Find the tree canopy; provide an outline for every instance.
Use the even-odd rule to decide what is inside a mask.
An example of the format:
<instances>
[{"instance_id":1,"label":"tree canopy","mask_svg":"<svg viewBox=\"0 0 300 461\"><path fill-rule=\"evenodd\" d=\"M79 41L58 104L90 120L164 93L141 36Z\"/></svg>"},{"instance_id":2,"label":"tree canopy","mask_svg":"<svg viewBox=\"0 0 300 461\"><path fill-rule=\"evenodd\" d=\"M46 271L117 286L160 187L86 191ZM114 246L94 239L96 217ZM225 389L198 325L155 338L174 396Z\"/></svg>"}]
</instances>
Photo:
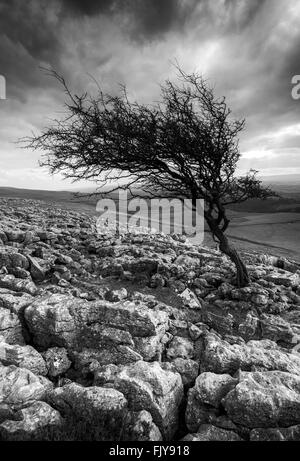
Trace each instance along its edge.
<instances>
[{"instance_id":1,"label":"tree canopy","mask_svg":"<svg viewBox=\"0 0 300 461\"><path fill-rule=\"evenodd\" d=\"M237 267L237 282L240 287L248 284L249 280L246 268L225 234L230 222L226 213L227 206L254 198L266 198L274 194L269 188L265 188L257 178L257 171L251 170L242 177L237 177L235 173L240 154L238 136L245 126L245 119L234 119L224 97L218 98L207 80L195 73L189 74L179 69L178 82L166 81L161 87L161 98L159 102L149 105L130 101L125 86L118 95L105 94L99 89L97 96L73 94L62 76L52 72L62 85L66 95L66 116L60 120L56 120L40 134L34 135L26 140L27 147L45 151L41 165L49 167L51 173L60 172L75 181L85 179L96 181L100 193L109 193L121 187L130 190L133 195L140 191L149 198L155 197L205 199L204 217L214 238L218 241L221 250L230 257Z\"/></svg>"}]
</instances>

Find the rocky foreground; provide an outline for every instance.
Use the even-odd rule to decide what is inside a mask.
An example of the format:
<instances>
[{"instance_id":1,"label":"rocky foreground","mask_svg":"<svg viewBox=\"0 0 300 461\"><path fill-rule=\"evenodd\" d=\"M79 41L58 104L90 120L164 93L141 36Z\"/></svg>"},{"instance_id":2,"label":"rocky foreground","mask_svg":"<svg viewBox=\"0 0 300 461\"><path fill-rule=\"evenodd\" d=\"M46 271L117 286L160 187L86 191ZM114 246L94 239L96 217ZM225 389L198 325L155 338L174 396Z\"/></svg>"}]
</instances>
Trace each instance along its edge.
<instances>
[{"instance_id":1,"label":"rocky foreground","mask_svg":"<svg viewBox=\"0 0 300 461\"><path fill-rule=\"evenodd\" d=\"M26 200L2 199L0 203L0 434L1 440L87 440L140 441L183 440L187 441L300 440L300 310L299 265L278 258L244 253L252 281L249 287L238 290L234 285L234 269L231 263L217 251L193 246L179 238L157 235L124 235L119 238L97 234L94 218L76 212L61 210L42 202Z\"/></svg>"}]
</instances>

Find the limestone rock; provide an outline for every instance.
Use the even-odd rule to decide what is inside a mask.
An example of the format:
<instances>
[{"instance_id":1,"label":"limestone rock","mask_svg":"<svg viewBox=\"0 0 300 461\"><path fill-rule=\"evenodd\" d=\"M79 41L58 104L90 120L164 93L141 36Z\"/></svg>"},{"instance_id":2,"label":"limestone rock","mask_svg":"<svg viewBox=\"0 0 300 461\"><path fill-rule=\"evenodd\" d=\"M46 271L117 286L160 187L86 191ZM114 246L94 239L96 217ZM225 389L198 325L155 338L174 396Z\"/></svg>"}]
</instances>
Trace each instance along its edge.
<instances>
[{"instance_id":1,"label":"limestone rock","mask_svg":"<svg viewBox=\"0 0 300 461\"><path fill-rule=\"evenodd\" d=\"M19 319L17 315L9 311L8 309L0 307L0 335L4 337L5 341L10 344L24 344L24 339L22 333L22 326Z\"/></svg>"},{"instance_id":2,"label":"limestone rock","mask_svg":"<svg viewBox=\"0 0 300 461\"><path fill-rule=\"evenodd\" d=\"M150 336L148 337L135 337L134 342L136 351L140 354L143 360L147 361L160 360L164 347L164 337L156 336Z\"/></svg>"},{"instance_id":3,"label":"limestone rock","mask_svg":"<svg viewBox=\"0 0 300 461\"><path fill-rule=\"evenodd\" d=\"M22 368L26 368L36 375L40 375L45 376L47 373L47 368L44 360L41 354L37 351L31 346L10 345L4 342L0 342L0 362L6 365L15 365Z\"/></svg>"},{"instance_id":4,"label":"limestone rock","mask_svg":"<svg viewBox=\"0 0 300 461\"><path fill-rule=\"evenodd\" d=\"M48 371L48 375L53 378L61 375L67 371L71 367L71 362L68 357L67 350L63 348L53 347L55 348L50 348L42 354L47 366Z\"/></svg>"},{"instance_id":5,"label":"limestone rock","mask_svg":"<svg viewBox=\"0 0 300 461\"><path fill-rule=\"evenodd\" d=\"M214 410L219 408L223 397L232 389L234 388L238 381L229 375L219 375L211 373L201 373L198 377L193 388L188 391L188 398L185 416L186 423L189 430L193 431L197 430L200 425L207 422L210 416L219 414Z\"/></svg>"},{"instance_id":6,"label":"limestone rock","mask_svg":"<svg viewBox=\"0 0 300 461\"><path fill-rule=\"evenodd\" d=\"M19 368L13 365L9 366L0 366L0 404L6 404L14 408L20 408L36 400L43 400L48 392L52 387L52 383L42 376L37 376L30 371L24 368Z\"/></svg>"},{"instance_id":7,"label":"limestone rock","mask_svg":"<svg viewBox=\"0 0 300 461\"><path fill-rule=\"evenodd\" d=\"M30 256L28 256L28 258L30 265L30 273L32 277L32 279L36 282L40 282L44 280L45 278L46 272L40 265L38 261L34 258Z\"/></svg>"},{"instance_id":8,"label":"limestone rock","mask_svg":"<svg viewBox=\"0 0 300 461\"><path fill-rule=\"evenodd\" d=\"M259 334L259 327L260 325L259 318L251 312L249 312L246 317L245 321L239 325L238 330L240 335L247 340L251 339Z\"/></svg>"},{"instance_id":9,"label":"limestone rock","mask_svg":"<svg viewBox=\"0 0 300 461\"><path fill-rule=\"evenodd\" d=\"M271 428L263 429L261 428L253 429L250 434L250 441L300 441L300 425L295 425L297 426L293 426L286 428Z\"/></svg>"},{"instance_id":10,"label":"limestone rock","mask_svg":"<svg viewBox=\"0 0 300 461\"><path fill-rule=\"evenodd\" d=\"M103 343L103 329L98 330L98 325L103 325L130 333L132 336L143 337L158 335L163 336L168 327L168 316L165 312L157 310L151 310L142 304L137 304L130 302L111 303L107 301L88 302L66 295L54 295L35 300L25 311L25 317L36 344L43 347L59 346L69 348L81 349L85 347L97 348Z\"/></svg>"},{"instance_id":11,"label":"limestone rock","mask_svg":"<svg viewBox=\"0 0 300 461\"><path fill-rule=\"evenodd\" d=\"M239 378L239 382L235 388L229 392L223 400L223 404L228 415L233 422L251 428L262 427L271 428L292 426L300 423L300 377L289 373L278 371L270 371L266 372L241 372Z\"/></svg>"},{"instance_id":12,"label":"limestone rock","mask_svg":"<svg viewBox=\"0 0 300 461\"><path fill-rule=\"evenodd\" d=\"M205 339L205 347L201 359L201 371L210 371L221 374L227 373L232 374L238 370L248 370L258 368L269 370L280 370L299 375L300 377L300 357L282 350L273 342L269 340L251 341L244 345L233 344L232 345L213 334L208 333Z\"/></svg>"},{"instance_id":13,"label":"limestone rock","mask_svg":"<svg viewBox=\"0 0 300 461\"><path fill-rule=\"evenodd\" d=\"M127 298L128 294L126 289L124 288L122 288L118 290L109 290L105 296L108 301L113 302L117 302Z\"/></svg>"},{"instance_id":14,"label":"limestone rock","mask_svg":"<svg viewBox=\"0 0 300 461\"><path fill-rule=\"evenodd\" d=\"M220 404L223 397L231 390L236 386L238 380L227 374L219 375L208 372L199 375L196 380L194 388L189 392L194 394L196 399L202 403L210 405L217 408Z\"/></svg>"},{"instance_id":15,"label":"limestone rock","mask_svg":"<svg viewBox=\"0 0 300 461\"><path fill-rule=\"evenodd\" d=\"M0 306L5 308L11 311L12 313L17 314L21 321L24 309L33 302L34 298L30 295L26 293L17 293L10 290L4 288L0 288Z\"/></svg>"},{"instance_id":16,"label":"limestone rock","mask_svg":"<svg viewBox=\"0 0 300 461\"><path fill-rule=\"evenodd\" d=\"M99 383L103 386L103 379L109 385L119 390L124 394L128 401L129 408L135 411L146 410L151 414L154 422L159 428L163 436L168 440L175 434L178 426L178 415L179 407L183 397L183 387L180 374L163 370L158 362L149 363L141 361L118 369L108 375L100 371L95 376L95 384Z\"/></svg>"},{"instance_id":17,"label":"limestone rock","mask_svg":"<svg viewBox=\"0 0 300 461\"><path fill-rule=\"evenodd\" d=\"M77 436L100 441L112 441L119 440L122 433L124 423L127 412L127 401L122 393L114 389L94 386L90 387L83 387L75 383L72 383L59 388L54 389L48 396L49 403L61 413L69 423L77 425ZM80 420L85 423L80 425Z\"/></svg>"},{"instance_id":18,"label":"limestone rock","mask_svg":"<svg viewBox=\"0 0 300 461\"><path fill-rule=\"evenodd\" d=\"M170 343L166 354L169 359L183 358L184 359L192 359L194 356L194 345L189 339L176 336Z\"/></svg>"},{"instance_id":19,"label":"limestone rock","mask_svg":"<svg viewBox=\"0 0 300 461\"><path fill-rule=\"evenodd\" d=\"M85 348L79 352L74 351L70 351L70 355L74 363L75 368L82 371L89 369L89 365L96 362L99 366L101 365L116 364L127 364L141 360L142 360L142 356L134 350L128 346L124 345L116 345L105 348L97 349Z\"/></svg>"},{"instance_id":20,"label":"limestone rock","mask_svg":"<svg viewBox=\"0 0 300 461\"><path fill-rule=\"evenodd\" d=\"M50 407L46 402L36 401L30 406L20 410L20 414L21 420L6 420L0 424L0 434L3 440L8 441L36 441L51 440L53 436L53 431L57 431L61 429L63 422L59 412Z\"/></svg>"},{"instance_id":21,"label":"limestone rock","mask_svg":"<svg viewBox=\"0 0 300 461\"><path fill-rule=\"evenodd\" d=\"M241 255L249 271L250 282L247 287L237 288L235 282L235 266L219 251L193 244L181 236L169 236L143 229L121 229L118 236L101 226L94 215L65 208L61 209L52 203L25 199L0 198L0 425L4 424L0 437L15 440L47 440L82 440L145 441L176 440L189 431L184 440L299 440L300 318L300 265L281 257L261 256L247 249ZM55 423L51 429L52 416Z\"/></svg>"},{"instance_id":22,"label":"limestone rock","mask_svg":"<svg viewBox=\"0 0 300 461\"><path fill-rule=\"evenodd\" d=\"M163 439L161 434L158 428L154 423L151 414L147 411L143 410L138 412L130 411L126 419L124 431L122 438L125 442L132 441L140 442L153 441L162 441Z\"/></svg>"},{"instance_id":23,"label":"limestone rock","mask_svg":"<svg viewBox=\"0 0 300 461\"><path fill-rule=\"evenodd\" d=\"M232 431L225 430L211 425L201 425L197 433L189 434L184 437L181 441L189 442L196 441L218 441L227 442L240 441L242 440L239 435Z\"/></svg>"},{"instance_id":24,"label":"limestone rock","mask_svg":"<svg viewBox=\"0 0 300 461\"><path fill-rule=\"evenodd\" d=\"M189 328L189 332L190 338L194 341L195 341L200 338L201 335L202 337L203 331L203 330L196 325L192 324ZM208 328L205 324L206 329Z\"/></svg>"},{"instance_id":25,"label":"limestone rock","mask_svg":"<svg viewBox=\"0 0 300 461\"><path fill-rule=\"evenodd\" d=\"M7 248L7 247L0 250L0 267L5 266L9 271L9 269L19 267L19 268L28 269L29 265L28 259L23 254L16 252L16 250L12 248Z\"/></svg>"},{"instance_id":26,"label":"limestone rock","mask_svg":"<svg viewBox=\"0 0 300 461\"><path fill-rule=\"evenodd\" d=\"M195 361L190 359L177 358L171 362L163 362L162 366L165 370L167 365L171 365L171 370L176 371L181 375L182 381L184 386L188 388L194 385L195 380L199 373L199 363Z\"/></svg>"},{"instance_id":27,"label":"limestone rock","mask_svg":"<svg viewBox=\"0 0 300 461\"><path fill-rule=\"evenodd\" d=\"M292 344L293 338L296 334L290 324L279 316L263 314L261 317L260 322L262 333L263 338L272 340L276 342L280 341L284 342L288 344Z\"/></svg>"},{"instance_id":28,"label":"limestone rock","mask_svg":"<svg viewBox=\"0 0 300 461\"><path fill-rule=\"evenodd\" d=\"M183 304L191 309L201 309L201 304L196 295L191 290L187 288L180 295L181 298L183 302Z\"/></svg>"},{"instance_id":29,"label":"limestone rock","mask_svg":"<svg viewBox=\"0 0 300 461\"><path fill-rule=\"evenodd\" d=\"M295 287L299 286L299 275L297 274L292 274L286 271L282 271L266 276L266 280L273 283L277 285L282 285L286 287Z\"/></svg>"},{"instance_id":30,"label":"limestone rock","mask_svg":"<svg viewBox=\"0 0 300 461\"><path fill-rule=\"evenodd\" d=\"M0 287L9 289L10 290L17 292L22 292L27 293L33 296L35 296L36 295L38 290L35 284L31 281L26 280L17 278L13 275L3 275L5 276L0 276Z\"/></svg>"}]
</instances>

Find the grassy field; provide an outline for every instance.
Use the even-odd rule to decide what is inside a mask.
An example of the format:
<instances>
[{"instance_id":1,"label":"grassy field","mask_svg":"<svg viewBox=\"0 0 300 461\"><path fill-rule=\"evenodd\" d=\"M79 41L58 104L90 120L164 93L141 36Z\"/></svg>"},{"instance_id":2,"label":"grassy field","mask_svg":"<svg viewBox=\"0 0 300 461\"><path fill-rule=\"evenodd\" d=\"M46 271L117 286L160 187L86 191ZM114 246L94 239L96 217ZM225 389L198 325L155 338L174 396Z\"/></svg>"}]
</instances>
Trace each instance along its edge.
<instances>
[{"instance_id":1,"label":"grassy field","mask_svg":"<svg viewBox=\"0 0 300 461\"><path fill-rule=\"evenodd\" d=\"M300 213L286 213L282 212L274 213L247 213L239 212L231 213L231 223L227 233L239 248L245 248L260 252L267 252L274 255L283 256L300 261Z\"/></svg>"},{"instance_id":2,"label":"grassy field","mask_svg":"<svg viewBox=\"0 0 300 461\"><path fill-rule=\"evenodd\" d=\"M227 232L228 236L233 240L235 245L238 249L249 250L261 253L268 253L274 255L286 257L300 262L300 201L296 198L285 197L276 201L270 201L268 206L268 202L262 202L252 201L244 205L244 210L241 204L233 210L229 210L231 222ZM46 191L30 190L10 188L0 188L0 197L24 198L38 200L42 200L53 206L87 212L92 215L96 215L96 208L97 198L93 197L78 198L72 192L64 191ZM211 246L215 246L210 236L209 232L205 232L204 244ZM299 209L299 212L293 211Z\"/></svg>"}]
</instances>

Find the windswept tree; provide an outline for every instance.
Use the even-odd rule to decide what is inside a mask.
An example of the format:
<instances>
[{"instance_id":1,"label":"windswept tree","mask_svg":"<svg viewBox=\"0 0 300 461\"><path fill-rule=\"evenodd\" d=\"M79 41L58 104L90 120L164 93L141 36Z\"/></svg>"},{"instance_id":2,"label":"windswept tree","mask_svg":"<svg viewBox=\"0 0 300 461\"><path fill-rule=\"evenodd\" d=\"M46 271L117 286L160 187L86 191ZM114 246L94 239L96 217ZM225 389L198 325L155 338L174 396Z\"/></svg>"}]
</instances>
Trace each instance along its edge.
<instances>
[{"instance_id":1,"label":"windswept tree","mask_svg":"<svg viewBox=\"0 0 300 461\"><path fill-rule=\"evenodd\" d=\"M242 287L250 283L246 267L233 245L229 242L226 232L230 222L225 207L254 198L266 198L274 193L263 187L252 170L242 178L234 175L240 155L237 135L244 129L245 120L233 120L225 98L217 98L208 82L199 74L188 75L179 69L179 83L168 81L161 87L161 101L152 105L147 105L129 101L125 87L118 96L104 94L100 89L96 97L86 94L79 96L71 92L63 77L54 72L53 74L63 86L67 100L65 104L67 111L65 118L56 121L40 135L34 135L27 140L26 147L44 150L42 165L49 167L51 173L60 172L75 181L85 179L96 181L100 189L107 184L119 184L121 177L123 186L129 189L143 191L147 197L188 198L195 203L197 199L205 199L204 217L215 241L219 243L220 250L228 256L237 268L237 286ZM112 192L114 187L106 188L106 193Z\"/></svg>"}]
</instances>

